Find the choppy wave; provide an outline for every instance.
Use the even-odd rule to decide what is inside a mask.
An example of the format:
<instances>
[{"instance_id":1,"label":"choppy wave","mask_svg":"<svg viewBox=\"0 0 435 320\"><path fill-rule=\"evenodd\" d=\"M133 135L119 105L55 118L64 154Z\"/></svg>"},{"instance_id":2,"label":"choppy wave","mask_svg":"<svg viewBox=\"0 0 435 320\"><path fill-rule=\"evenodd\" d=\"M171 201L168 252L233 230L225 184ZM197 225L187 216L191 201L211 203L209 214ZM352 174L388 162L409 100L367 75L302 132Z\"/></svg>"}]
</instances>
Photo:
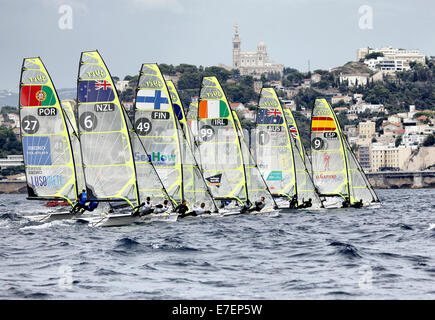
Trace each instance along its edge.
<instances>
[{"instance_id":1,"label":"choppy wave","mask_svg":"<svg viewBox=\"0 0 435 320\"><path fill-rule=\"evenodd\" d=\"M384 204L379 208L345 209L308 212L282 213L272 219L267 215L230 216L221 218L193 219L172 223L162 223L137 225L125 228L94 228L70 221L58 221L43 223L32 222L22 216L47 212L47 208L26 200L24 195L0 195L0 225L2 241L0 272L0 298L7 299L286 299L434 299L433 281L435 273L435 253L433 246L435 237L434 204L427 199L435 199L435 190L384 190L378 191Z\"/></svg>"}]
</instances>

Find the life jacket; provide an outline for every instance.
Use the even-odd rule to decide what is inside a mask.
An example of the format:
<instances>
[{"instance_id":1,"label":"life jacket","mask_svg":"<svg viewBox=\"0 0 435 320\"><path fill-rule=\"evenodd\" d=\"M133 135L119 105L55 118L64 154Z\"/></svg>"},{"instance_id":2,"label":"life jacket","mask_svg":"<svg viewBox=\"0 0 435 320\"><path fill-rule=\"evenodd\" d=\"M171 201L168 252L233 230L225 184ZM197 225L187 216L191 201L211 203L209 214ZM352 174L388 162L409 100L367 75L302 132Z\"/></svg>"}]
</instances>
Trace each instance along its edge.
<instances>
[{"instance_id":1,"label":"life jacket","mask_svg":"<svg viewBox=\"0 0 435 320\"><path fill-rule=\"evenodd\" d=\"M87 193L86 192L82 192L80 195L80 199L79 202L81 205L85 205L85 204L88 199Z\"/></svg>"}]
</instances>

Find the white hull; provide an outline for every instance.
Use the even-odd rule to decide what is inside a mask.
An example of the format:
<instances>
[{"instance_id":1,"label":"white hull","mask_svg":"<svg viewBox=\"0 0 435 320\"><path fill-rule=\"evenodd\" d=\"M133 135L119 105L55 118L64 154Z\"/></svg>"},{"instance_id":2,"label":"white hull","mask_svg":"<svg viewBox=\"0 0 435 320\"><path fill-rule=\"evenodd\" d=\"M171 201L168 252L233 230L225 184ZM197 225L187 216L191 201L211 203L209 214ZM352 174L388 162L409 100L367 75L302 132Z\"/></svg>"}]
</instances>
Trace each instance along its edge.
<instances>
[{"instance_id":1,"label":"white hull","mask_svg":"<svg viewBox=\"0 0 435 320\"><path fill-rule=\"evenodd\" d=\"M141 221L140 222L148 223L153 222L176 222L178 218L179 214L177 213L161 213L157 214L152 214L146 215L141 217Z\"/></svg>"},{"instance_id":2,"label":"white hull","mask_svg":"<svg viewBox=\"0 0 435 320\"><path fill-rule=\"evenodd\" d=\"M69 210L65 210L65 211L46 213L48 214L39 215L35 215L23 216L27 219L34 222L49 222L59 220L74 219L78 216L71 214Z\"/></svg>"},{"instance_id":3,"label":"white hull","mask_svg":"<svg viewBox=\"0 0 435 320\"><path fill-rule=\"evenodd\" d=\"M178 217L178 213L170 213L152 214L144 216L134 216L129 213L127 214L114 214L97 217L87 218L78 218L77 220L80 222L88 223L89 226L94 227L114 227L125 226L133 224L141 223L162 222L175 222Z\"/></svg>"}]
</instances>

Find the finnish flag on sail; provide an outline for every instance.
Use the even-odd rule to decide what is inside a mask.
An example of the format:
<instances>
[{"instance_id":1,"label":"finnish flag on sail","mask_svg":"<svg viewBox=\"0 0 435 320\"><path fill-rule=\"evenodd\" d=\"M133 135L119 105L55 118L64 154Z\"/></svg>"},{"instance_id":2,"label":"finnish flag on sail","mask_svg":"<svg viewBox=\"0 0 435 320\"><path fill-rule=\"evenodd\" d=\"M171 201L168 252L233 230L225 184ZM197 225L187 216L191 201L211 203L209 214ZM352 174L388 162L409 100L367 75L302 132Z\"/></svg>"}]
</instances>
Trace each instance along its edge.
<instances>
[{"instance_id":1,"label":"finnish flag on sail","mask_svg":"<svg viewBox=\"0 0 435 320\"><path fill-rule=\"evenodd\" d=\"M136 108L144 110L169 110L169 102L167 94L161 90L149 90L139 89L136 99Z\"/></svg>"}]
</instances>

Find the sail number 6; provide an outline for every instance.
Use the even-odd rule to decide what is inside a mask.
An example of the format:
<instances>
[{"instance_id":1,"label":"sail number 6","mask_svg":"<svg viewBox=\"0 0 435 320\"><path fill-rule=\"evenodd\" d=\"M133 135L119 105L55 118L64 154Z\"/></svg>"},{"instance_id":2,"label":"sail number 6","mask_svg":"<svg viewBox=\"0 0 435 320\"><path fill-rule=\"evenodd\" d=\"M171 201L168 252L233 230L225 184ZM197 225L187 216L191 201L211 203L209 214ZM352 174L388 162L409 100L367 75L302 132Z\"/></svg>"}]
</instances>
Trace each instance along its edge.
<instances>
[{"instance_id":1,"label":"sail number 6","mask_svg":"<svg viewBox=\"0 0 435 320\"><path fill-rule=\"evenodd\" d=\"M80 116L80 120L79 120L81 128L86 131L91 131L95 129L97 125L97 118L94 113L90 112L85 112Z\"/></svg>"}]
</instances>

